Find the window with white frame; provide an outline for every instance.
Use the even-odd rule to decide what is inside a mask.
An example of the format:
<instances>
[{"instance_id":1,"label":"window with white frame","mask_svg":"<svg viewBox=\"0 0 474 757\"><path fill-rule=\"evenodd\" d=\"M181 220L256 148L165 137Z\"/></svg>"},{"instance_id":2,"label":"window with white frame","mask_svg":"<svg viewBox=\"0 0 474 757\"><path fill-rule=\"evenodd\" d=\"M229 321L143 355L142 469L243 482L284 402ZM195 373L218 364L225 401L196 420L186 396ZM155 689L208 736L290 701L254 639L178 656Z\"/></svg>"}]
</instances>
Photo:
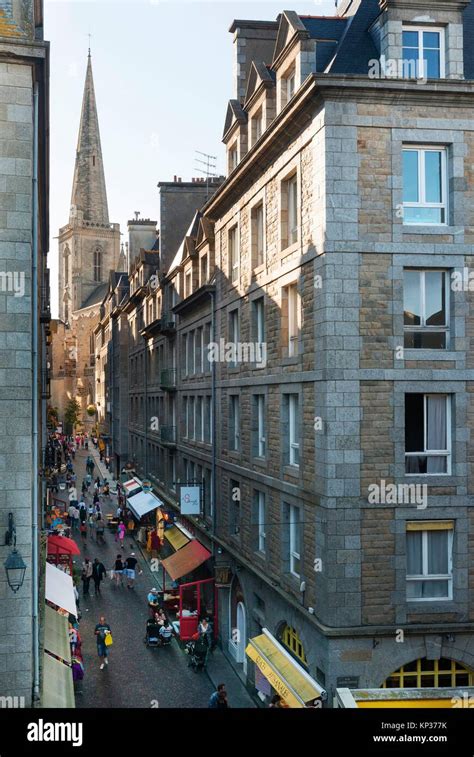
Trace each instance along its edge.
<instances>
[{"instance_id":1,"label":"window with white frame","mask_svg":"<svg viewBox=\"0 0 474 757\"><path fill-rule=\"evenodd\" d=\"M452 599L453 570L452 565L453 523L437 521L423 523L419 521L407 524L406 538L407 550L407 601L436 600L448 600Z\"/></svg>"},{"instance_id":2,"label":"window with white frame","mask_svg":"<svg viewBox=\"0 0 474 757\"><path fill-rule=\"evenodd\" d=\"M237 283L239 279L239 262L238 235L238 230L236 224L228 231L228 248L229 270L229 275L232 283Z\"/></svg>"},{"instance_id":3,"label":"window with white frame","mask_svg":"<svg viewBox=\"0 0 474 757\"><path fill-rule=\"evenodd\" d=\"M184 395L183 400L183 408L184 430L184 436L185 438L189 438L189 427L188 404L188 397Z\"/></svg>"},{"instance_id":4,"label":"window with white frame","mask_svg":"<svg viewBox=\"0 0 474 757\"><path fill-rule=\"evenodd\" d=\"M263 202L261 202L252 208L251 213L252 254L252 262L254 268L263 265L264 261L264 211Z\"/></svg>"},{"instance_id":5,"label":"window with white frame","mask_svg":"<svg viewBox=\"0 0 474 757\"><path fill-rule=\"evenodd\" d=\"M230 395L229 400L229 449L232 451L239 451L240 447L240 399L238 395Z\"/></svg>"},{"instance_id":6,"label":"window with white frame","mask_svg":"<svg viewBox=\"0 0 474 757\"><path fill-rule=\"evenodd\" d=\"M208 279L208 255L204 254L201 258L200 263L200 285L202 286L207 283Z\"/></svg>"},{"instance_id":7,"label":"window with white frame","mask_svg":"<svg viewBox=\"0 0 474 757\"><path fill-rule=\"evenodd\" d=\"M187 297L191 295L192 291L192 271L188 271L185 275L185 297Z\"/></svg>"},{"instance_id":8,"label":"window with white frame","mask_svg":"<svg viewBox=\"0 0 474 757\"><path fill-rule=\"evenodd\" d=\"M403 74L405 78L420 78L437 79L445 77L445 29L432 27L419 27L405 26L402 31L403 59Z\"/></svg>"},{"instance_id":9,"label":"window with white frame","mask_svg":"<svg viewBox=\"0 0 474 757\"><path fill-rule=\"evenodd\" d=\"M203 349L205 353L204 358L204 364L203 368L204 372L209 372L211 369L210 353L211 333L211 323L206 323L204 326L204 335L203 337L204 341L204 345Z\"/></svg>"},{"instance_id":10,"label":"window with white frame","mask_svg":"<svg viewBox=\"0 0 474 757\"><path fill-rule=\"evenodd\" d=\"M195 435L195 439L199 441L203 441L203 427L202 429L203 414L202 409L203 411L203 400L202 396L196 396L196 414Z\"/></svg>"},{"instance_id":11,"label":"window with white frame","mask_svg":"<svg viewBox=\"0 0 474 757\"><path fill-rule=\"evenodd\" d=\"M261 106L252 118L252 125L251 123L252 131L252 145L262 136L263 130L263 111Z\"/></svg>"},{"instance_id":12,"label":"window with white frame","mask_svg":"<svg viewBox=\"0 0 474 757\"><path fill-rule=\"evenodd\" d=\"M405 395L405 474L428 474L435 475L451 473L451 395L439 394L432 394L410 393Z\"/></svg>"},{"instance_id":13,"label":"window with white frame","mask_svg":"<svg viewBox=\"0 0 474 757\"><path fill-rule=\"evenodd\" d=\"M211 427L212 405L210 396L205 396L204 399L203 424L203 441L209 443L211 442Z\"/></svg>"},{"instance_id":14,"label":"window with white frame","mask_svg":"<svg viewBox=\"0 0 474 757\"><path fill-rule=\"evenodd\" d=\"M253 411L254 415L253 420L253 430L254 434L253 453L255 457L265 458L266 452L265 409L265 394L255 394L253 397Z\"/></svg>"},{"instance_id":15,"label":"window with white frame","mask_svg":"<svg viewBox=\"0 0 474 757\"><path fill-rule=\"evenodd\" d=\"M283 324L282 332L283 346L288 357L294 357L298 355L298 348L300 329L300 299L298 291L297 283L295 282L283 288L282 293L282 314Z\"/></svg>"},{"instance_id":16,"label":"window with white frame","mask_svg":"<svg viewBox=\"0 0 474 757\"><path fill-rule=\"evenodd\" d=\"M295 393L283 394L283 435L284 463L291 466L299 467L299 452L300 448L299 439L299 395Z\"/></svg>"},{"instance_id":17,"label":"window with white frame","mask_svg":"<svg viewBox=\"0 0 474 757\"><path fill-rule=\"evenodd\" d=\"M297 175L296 173L284 182L286 193L287 219L287 235L286 239L287 245L291 245L297 242L298 238L298 202L297 179Z\"/></svg>"},{"instance_id":18,"label":"window with white frame","mask_svg":"<svg viewBox=\"0 0 474 757\"><path fill-rule=\"evenodd\" d=\"M229 173L233 171L237 166L238 164L238 150L237 143L235 143L229 148L228 155L228 167Z\"/></svg>"},{"instance_id":19,"label":"window with white frame","mask_svg":"<svg viewBox=\"0 0 474 757\"><path fill-rule=\"evenodd\" d=\"M291 67L286 70L281 79L281 106L284 107L290 100L293 96L295 92L296 86L296 67L294 63Z\"/></svg>"},{"instance_id":20,"label":"window with white frame","mask_svg":"<svg viewBox=\"0 0 474 757\"><path fill-rule=\"evenodd\" d=\"M263 554L265 553L266 541L266 534L265 530L266 526L266 502L265 493L259 490L254 490L253 500L254 508L254 521L256 533L256 538L254 541L255 549L259 552Z\"/></svg>"},{"instance_id":21,"label":"window with white frame","mask_svg":"<svg viewBox=\"0 0 474 757\"><path fill-rule=\"evenodd\" d=\"M188 439L195 440L195 397L191 395L188 399L188 425L187 423L188 431Z\"/></svg>"},{"instance_id":22,"label":"window with white frame","mask_svg":"<svg viewBox=\"0 0 474 757\"><path fill-rule=\"evenodd\" d=\"M403 151L403 220L406 225L442 225L447 224L447 150L442 147L430 147L404 146Z\"/></svg>"},{"instance_id":23,"label":"window with white frame","mask_svg":"<svg viewBox=\"0 0 474 757\"><path fill-rule=\"evenodd\" d=\"M228 364L232 367L237 367L238 349L237 349L239 341L239 312L237 308L229 312L229 342L235 347L233 356L235 359L231 360Z\"/></svg>"},{"instance_id":24,"label":"window with white frame","mask_svg":"<svg viewBox=\"0 0 474 757\"><path fill-rule=\"evenodd\" d=\"M257 344L262 345L265 341L265 313L264 296L254 299L252 303L253 312L254 338Z\"/></svg>"},{"instance_id":25,"label":"window with white frame","mask_svg":"<svg viewBox=\"0 0 474 757\"><path fill-rule=\"evenodd\" d=\"M294 505L289 505L289 565L290 573L299 578L301 571L301 529L300 508Z\"/></svg>"},{"instance_id":26,"label":"window with white frame","mask_svg":"<svg viewBox=\"0 0 474 757\"><path fill-rule=\"evenodd\" d=\"M441 270L424 270L404 269L404 346L407 348L446 349L448 345L449 327L449 287L448 272Z\"/></svg>"}]
</instances>

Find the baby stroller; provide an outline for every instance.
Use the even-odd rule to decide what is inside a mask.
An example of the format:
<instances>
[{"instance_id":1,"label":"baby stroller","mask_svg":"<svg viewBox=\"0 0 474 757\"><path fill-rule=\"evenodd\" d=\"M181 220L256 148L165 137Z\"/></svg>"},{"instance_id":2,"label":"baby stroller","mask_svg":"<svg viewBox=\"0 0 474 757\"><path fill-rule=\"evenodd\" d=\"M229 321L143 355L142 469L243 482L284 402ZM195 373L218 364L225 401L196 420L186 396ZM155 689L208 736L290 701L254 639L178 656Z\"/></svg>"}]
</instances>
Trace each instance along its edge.
<instances>
[{"instance_id":1,"label":"baby stroller","mask_svg":"<svg viewBox=\"0 0 474 757\"><path fill-rule=\"evenodd\" d=\"M161 645L161 642L159 632L161 626L152 619L148 619L146 627L146 635L144 641L147 647L151 647L155 648Z\"/></svg>"},{"instance_id":2,"label":"baby stroller","mask_svg":"<svg viewBox=\"0 0 474 757\"><path fill-rule=\"evenodd\" d=\"M198 672L206 669L207 661L209 650L209 646L206 639L202 636L201 636L196 640L189 641L186 645L185 651L189 656L188 666L193 668L194 672Z\"/></svg>"}]
</instances>

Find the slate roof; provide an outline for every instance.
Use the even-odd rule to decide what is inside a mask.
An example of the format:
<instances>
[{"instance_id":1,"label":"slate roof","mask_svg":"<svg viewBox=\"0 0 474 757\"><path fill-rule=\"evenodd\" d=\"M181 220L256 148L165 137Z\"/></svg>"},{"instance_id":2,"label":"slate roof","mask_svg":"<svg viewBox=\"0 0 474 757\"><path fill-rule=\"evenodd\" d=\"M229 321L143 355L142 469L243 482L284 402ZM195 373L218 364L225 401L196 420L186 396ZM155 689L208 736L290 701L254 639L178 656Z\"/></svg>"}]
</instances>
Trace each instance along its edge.
<instances>
[{"instance_id":1,"label":"slate roof","mask_svg":"<svg viewBox=\"0 0 474 757\"><path fill-rule=\"evenodd\" d=\"M80 309L82 309L101 303L107 293L108 289L108 282L97 286L83 303Z\"/></svg>"},{"instance_id":2,"label":"slate roof","mask_svg":"<svg viewBox=\"0 0 474 757\"><path fill-rule=\"evenodd\" d=\"M310 34L311 38L316 39L339 40L344 32L347 22L347 18L335 17L326 17L304 16L299 15L299 18Z\"/></svg>"},{"instance_id":3,"label":"slate roof","mask_svg":"<svg viewBox=\"0 0 474 757\"><path fill-rule=\"evenodd\" d=\"M334 60L327 73L334 74L355 74L368 75L369 65L370 60L379 58L379 54L368 29L380 13L379 0L362 0L356 14L348 18L346 28L337 48Z\"/></svg>"}]
</instances>

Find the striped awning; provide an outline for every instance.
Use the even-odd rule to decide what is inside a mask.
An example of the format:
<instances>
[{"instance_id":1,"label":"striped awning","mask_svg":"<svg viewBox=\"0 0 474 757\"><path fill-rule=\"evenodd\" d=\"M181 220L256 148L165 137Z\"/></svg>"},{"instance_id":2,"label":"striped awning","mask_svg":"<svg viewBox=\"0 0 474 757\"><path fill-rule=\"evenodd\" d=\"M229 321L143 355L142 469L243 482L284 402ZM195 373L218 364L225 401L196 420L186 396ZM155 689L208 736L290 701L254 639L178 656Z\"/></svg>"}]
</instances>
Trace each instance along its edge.
<instances>
[{"instance_id":1,"label":"striped awning","mask_svg":"<svg viewBox=\"0 0 474 757\"><path fill-rule=\"evenodd\" d=\"M71 650L69 640L69 627L67 618L47 605L45 607L45 626L44 647L46 651L70 664L71 662Z\"/></svg>"}]
</instances>

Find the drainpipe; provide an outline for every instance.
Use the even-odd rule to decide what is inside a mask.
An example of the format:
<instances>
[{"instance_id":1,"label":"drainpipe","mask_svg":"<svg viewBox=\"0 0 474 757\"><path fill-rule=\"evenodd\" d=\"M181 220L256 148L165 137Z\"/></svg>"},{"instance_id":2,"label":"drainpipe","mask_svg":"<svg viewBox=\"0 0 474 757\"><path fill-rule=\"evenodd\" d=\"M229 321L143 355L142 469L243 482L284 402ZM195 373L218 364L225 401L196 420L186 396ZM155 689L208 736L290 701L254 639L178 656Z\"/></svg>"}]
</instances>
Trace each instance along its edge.
<instances>
[{"instance_id":1,"label":"drainpipe","mask_svg":"<svg viewBox=\"0 0 474 757\"><path fill-rule=\"evenodd\" d=\"M217 361L213 359L211 370L212 381L211 384L211 423L212 445L211 482L211 500L212 522L212 534L215 535L217 528L216 495L217 488L216 485L216 455L217 449L216 430L217 426L216 417L216 369ZM212 309L211 330L211 342L216 343L216 315L215 311L216 301L216 292L210 292ZM216 549L215 544L213 539L213 549L214 555Z\"/></svg>"},{"instance_id":2,"label":"drainpipe","mask_svg":"<svg viewBox=\"0 0 474 757\"><path fill-rule=\"evenodd\" d=\"M145 425L144 423L145 436L144 463L145 479L148 480L148 371L147 348L147 337L144 335L144 345L145 349L144 364L144 387L145 391L144 414Z\"/></svg>"},{"instance_id":3,"label":"drainpipe","mask_svg":"<svg viewBox=\"0 0 474 757\"><path fill-rule=\"evenodd\" d=\"M34 86L34 115L32 209L33 216L32 221L32 330L32 574L33 602L32 613L33 635L33 701L40 699L39 674L39 536L38 519L39 497L38 474L39 470L38 451L39 436L38 421L39 390L38 351L38 287L39 283L38 268L38 138L39 105L38 82Z\"/></svg>"}]
</instances>

